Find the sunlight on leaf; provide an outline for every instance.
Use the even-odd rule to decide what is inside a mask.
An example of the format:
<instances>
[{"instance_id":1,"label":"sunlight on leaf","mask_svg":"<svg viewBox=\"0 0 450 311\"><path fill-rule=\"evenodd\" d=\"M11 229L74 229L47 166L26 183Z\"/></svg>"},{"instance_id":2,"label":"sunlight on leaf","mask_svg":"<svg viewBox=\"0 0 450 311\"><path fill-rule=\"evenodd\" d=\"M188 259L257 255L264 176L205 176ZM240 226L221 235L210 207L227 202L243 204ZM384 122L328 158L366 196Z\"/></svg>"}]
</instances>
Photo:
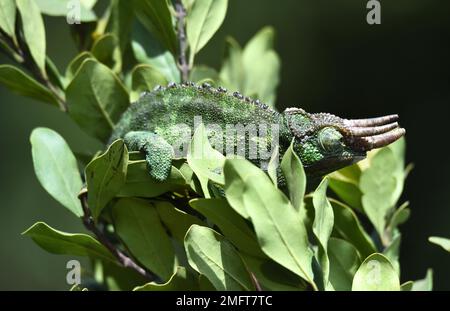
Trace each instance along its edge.
<instances>
[{"instance_id":1,"label":"sunlight on leaf","mask_svg":"<svg viewBox=\"0 0 450 311\"><path fill-rule=\"evenodd\" d=\"M448 239L440 237L429 237L429 242L430 242L437 245L442 247L442 248L448 252L450 252L450 239Z\"/></svg>"}]
</instances>

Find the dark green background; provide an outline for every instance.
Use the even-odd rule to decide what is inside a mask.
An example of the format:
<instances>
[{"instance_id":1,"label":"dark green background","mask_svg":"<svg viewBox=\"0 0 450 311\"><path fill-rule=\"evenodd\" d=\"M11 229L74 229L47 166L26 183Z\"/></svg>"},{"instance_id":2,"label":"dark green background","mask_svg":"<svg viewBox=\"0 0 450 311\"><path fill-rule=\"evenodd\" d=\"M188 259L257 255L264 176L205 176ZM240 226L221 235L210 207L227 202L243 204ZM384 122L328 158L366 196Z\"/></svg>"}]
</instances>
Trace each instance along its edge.
<instances>
[{"instance_id":1,"label":"dark green background","mask_svg":"<svg viewBox=\"0 0 450 311\"><path fill-rule=\"evenodd\" d=\"M403 281L422 278L427 268L432 267L435 272L435 289L450 290L450 254L426 242L429 235L450 236L450 190L448 152L449 137L450 71L450 2L446 0L408 0L382 1L382 24L375 26L366 25L366 0L284 0L280 1L246 0L230 0L229 9L224 25L214 39L200 54L198 61L218 67L224 53L224 37L232 34L242 45L264 25L273 25L277 32L276 48L282 58L282 80L278 92L278 105L280 109L289 106L298 106L313 112L326 111L345 117L367 117L399 112L402 126L407 129L407 159L416 166L407 181L404 199L411 201L412 217L402 228L403 238L401 257ZM0 137L1 141L0 186L1 203L0 218L0 289L69 289L65 282L65 264L68 258L47 254L28 239L20 236L22 231L39 219L59 229L70 232L83 231L82 224L44 192L33 173L30 149L29 134L35 126L45 126L54 129L63 135L74 150L95 150L96 144L85 136L70 119L52 107L15 95L0 86ZM46 18L48 52L61 70L76 53L64 18Z\"/></svg>"}]
</instances>

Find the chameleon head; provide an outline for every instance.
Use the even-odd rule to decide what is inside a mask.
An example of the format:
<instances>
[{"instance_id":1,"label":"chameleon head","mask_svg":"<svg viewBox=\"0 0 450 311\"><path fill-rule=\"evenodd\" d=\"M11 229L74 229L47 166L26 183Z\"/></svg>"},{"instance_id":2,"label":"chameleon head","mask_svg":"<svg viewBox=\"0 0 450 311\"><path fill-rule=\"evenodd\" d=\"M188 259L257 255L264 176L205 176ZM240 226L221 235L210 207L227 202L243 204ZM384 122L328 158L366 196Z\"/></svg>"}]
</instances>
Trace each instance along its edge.
<instances>
[{"instance_id":1,"label":"chameleon head","mask_svg":"<svg viewBox=\"0 0 450 311\"><path fill-rule=\"evenodd\" d=\"M357 162L365 158L367 151L386 146L402 137L405 133L405 129L399 127L397 121L399 115L390 115L376 118L349 120L340 118L331 114L323 113L310 114L301 109L293 108L287 108L284 113L286 123L290 131L294 138L294 150L300 158L308 175L324 175Z\"/></svg>"}]
</instances>

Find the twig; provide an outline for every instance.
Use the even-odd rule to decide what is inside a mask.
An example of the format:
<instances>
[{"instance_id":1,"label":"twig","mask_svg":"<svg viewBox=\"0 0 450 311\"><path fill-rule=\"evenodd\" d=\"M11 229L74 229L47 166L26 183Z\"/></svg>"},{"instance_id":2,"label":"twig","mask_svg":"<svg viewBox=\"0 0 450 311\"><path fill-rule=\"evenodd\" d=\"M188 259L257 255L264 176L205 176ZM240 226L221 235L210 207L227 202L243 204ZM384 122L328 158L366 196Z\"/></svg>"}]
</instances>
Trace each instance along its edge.
<instances>
[{"instance_id":1,"label":"twig","mask_svg":"<svg viewBox=\"0 0 450 311\"><path fill-rule=\"evenodd\" d=\"M82 219L84 224L86 228L94 234L100 243L108 249L111 253L119 262L123 267L132 269L149 280L152 281L156 279L155 275L147 271L136 263L133 259L129 257L117 248L95 224L88 206L87 197L87 190L83 189L79 196L81 202L84 215Z\"/></svg>"},{"instance_id":2,"label":"twig","mask_svg":"<svg viewBox=\"0 0 450 311\"><path fill-rule=\"evenodd\" d=\"M64 112L68 112L68 106L65 100L60 94L57 87L47 78L44 78L43 82L51 92L52 92L56 99L58 103L60 109Z\"/></svg>"},{"instance_id":3,"label":"twig","mask_svg":"<svg viewBox=\"0 0 450 311\"><path fill-rule=\"evenodd\" d=\"M182 78L184 82L188 80L190 70L190 66L187 62L186 57L187 43L186 38L187 40L185 29L185 23L186 11L183 5L181 0L176 0L175 5L176 16L177 22L177 34L179 46L178 65Z\"/></svg>"},{"instance_id":4,"label":"twig","mask_svg":"<svg viewBox=\"0 0 450 311\"><path fill-rule=\"evenodd\" d=\"M250 274L252 281L255 286L256 291L262 291L262 288L260 284L255 275L251 272L250 273Z\"/></svg>"},{"instance_id":5,"label":"twig","mask_svg":"<svg viewBox=\"0 0 450 311\"><path fill-rule=\"evenodd\" d=\"M8 38L8 37L0 28L0 40L4 42L6 46L6 49L0 49L6 57L8 57L11 61L19 63L23 63L23 58L13 49L11 49L11 46L15 45L12 39Z\"/></svg>"}]
</instances>

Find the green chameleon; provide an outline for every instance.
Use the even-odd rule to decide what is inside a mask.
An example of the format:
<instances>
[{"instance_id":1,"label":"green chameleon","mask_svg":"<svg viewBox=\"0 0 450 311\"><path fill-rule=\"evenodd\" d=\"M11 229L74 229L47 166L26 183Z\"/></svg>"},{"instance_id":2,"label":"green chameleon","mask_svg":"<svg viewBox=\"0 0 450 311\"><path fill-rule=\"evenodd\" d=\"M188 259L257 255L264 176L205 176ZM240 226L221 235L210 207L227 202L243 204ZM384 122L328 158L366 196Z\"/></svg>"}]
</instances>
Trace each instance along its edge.
<instances>
[{"instance_id":1,"label":"green chameleon","mask_svg":"<svg viewBox=\"0 0 450 311\"><path fill-rule=\"evenodd\" d=\"M239 92L230 93L222 87L215 88L206 83L199 85L188 82L181 84L170 83L167 87L158 86L151 92L144 92L138 101L130 106L118 122L111 137L110 142L122 137L129 150L142 152L145 156L151 176L157 180L162 181L166 179L170 172L172 160L176 153L186 149L186 142L190 141L196 122L200 118L205 127L214 124L215 130L209 132L209 137L217 143L224 142L228 151L234 153L241 151L243 156L255 163L270 159L268 147L272 142L271 149L278 144L280 157L292 143L294 150L301 160L307 175L318 176L326 174L362 160L366 155L367 151L385 146L397 140L405 134L405 130L397 126L398 115L392 115L369 119L351 120L343 119L328 113L308 113L298 108L289 108L280 114L259 101L243 96Z\"/></svg>"}]
</instances>

